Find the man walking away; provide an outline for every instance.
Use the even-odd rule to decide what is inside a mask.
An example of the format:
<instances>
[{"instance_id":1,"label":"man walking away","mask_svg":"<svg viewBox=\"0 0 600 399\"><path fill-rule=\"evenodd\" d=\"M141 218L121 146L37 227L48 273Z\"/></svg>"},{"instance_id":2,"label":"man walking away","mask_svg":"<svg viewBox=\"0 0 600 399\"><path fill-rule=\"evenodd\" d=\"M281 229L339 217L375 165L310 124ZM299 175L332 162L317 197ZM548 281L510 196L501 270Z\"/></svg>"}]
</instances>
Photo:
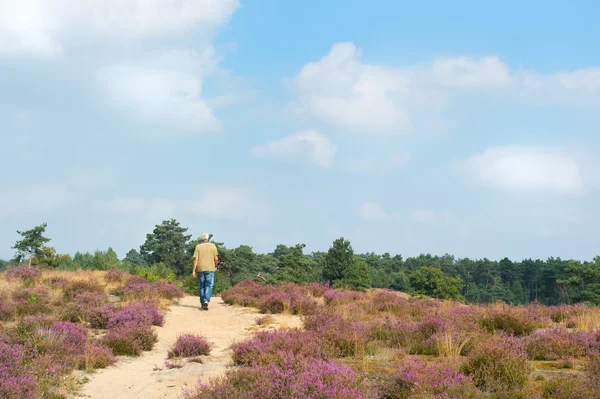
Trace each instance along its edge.
<instances>
[{"instance_id":1,"label":"man walking away","mask_svg":"<svg viewBox=\"0 0 600 399\"><path fill-rule=\"evenodd\" d=\"M194 256L194 261L192 275L196 279L196 271L198 268L198 280L200 301L202 310L208 310L208 305L210 301L214 284L214 277L216 266L218 263L218 252L215 244L208 241L209 237L208 233L203 232L200 237L201 242L195 247Z\"/></svg>"}]
</instances>

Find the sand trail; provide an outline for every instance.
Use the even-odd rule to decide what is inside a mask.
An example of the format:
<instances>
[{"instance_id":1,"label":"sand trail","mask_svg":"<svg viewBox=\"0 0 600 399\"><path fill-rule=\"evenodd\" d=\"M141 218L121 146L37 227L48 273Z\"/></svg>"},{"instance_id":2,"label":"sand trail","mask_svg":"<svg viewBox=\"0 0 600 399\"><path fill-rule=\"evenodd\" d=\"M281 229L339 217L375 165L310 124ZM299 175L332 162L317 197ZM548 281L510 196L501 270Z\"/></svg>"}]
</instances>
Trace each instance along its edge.
<instances>
[{"instance_id":1,"label":"sand trail","mask_svg":"<svg viewBox=\"0 0 600 399\"><path fill-rule=\"evenodd\" d=\"M101 369L87 376L90 380L81 387L79 394L74 397L85 397L94 399L179 398L183 388L189 388L195 386L199 378L205 381L212 377L224 374L225 370L231 365L231 352L228 348L233 342L243 340L251 336L257 327L255 321L258 315L257 310L224 304L220 297L213 297L208 311L200 311L198 297L186 296L170 307L170 311L166 313L164 327L156 327L159 339L152 351L145 352L137 358L119 357L118 363L106 369ZM192 332L204 335L212 345L211 355L204 357L204 364L183 361L183 367L168 369L165 365L168 351L179 333ZM287 315L272 315L275 322L268 328L285 328L299 327L301 323L299 317Z\"/></svg>"}]
</instances>

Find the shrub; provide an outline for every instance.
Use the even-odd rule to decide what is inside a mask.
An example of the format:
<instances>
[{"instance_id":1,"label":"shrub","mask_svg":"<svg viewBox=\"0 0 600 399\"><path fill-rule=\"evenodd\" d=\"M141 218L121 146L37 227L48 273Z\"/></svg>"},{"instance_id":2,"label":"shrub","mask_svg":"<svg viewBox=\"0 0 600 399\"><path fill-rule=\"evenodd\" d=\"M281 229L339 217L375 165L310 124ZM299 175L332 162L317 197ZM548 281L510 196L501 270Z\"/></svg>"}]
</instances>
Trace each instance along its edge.
<instances>
[{"instance_id":1,"label":"shrub","mask_svg":"<svg viewBox=\"0 0 600 399\"><path fill-rule=\"evenodd\" d=\"M28 285L39 280L41 277L42 273L40 269L34 266L21 265L17 267L12 268L7 271L5 275L7 280L20 281L25 284Z\"/></svg>"},{"instance_id":2,"label":"shrub","mask_svg":"<svg viewBox=\"0 0 600 399\"><path fill-rule=\"evenodd\" d=\"M43 279L43 283L54 289L63 289L68 285L69 279L68 281L65 277L59 276L54 276Z\"/></svg>"},{"instance_id":3,"label":"shrub","mask_svg":"<svg viewBox=\"0 0 600 399\"><path fill-rule=\"evenodd\" d=\"M128 325L118 327L108 331L108 333L100 339L101 343L112 349L114 355L136 356L140 355L142 351L147 351L151 350L158 339L156 333L152 330L151 326L145 325Z\"/></svg>"},{"instance_id":4,"label":"shrub","mask_svg":"<svg viewBox=\"0 0 600 399\"><path fill-rule=\"evenodd\" d=\"M262 313L278 314L279 313L289 312L290 308L290 298L286 293L282 292L274 292L262 299L259 303L259 311Z\"/></svg>"},{"instance_id":5,"label":"shrub","mask_svg":"<svg viewBox=\"0 0 600 399\"><path fill-rule=\"evenodd\" d=\"M164 323L164 317L157 308L157 307L149 303L133 303L120 310L115 311L109 315L109 320L106 326L107 329L113 329L124 326L146 325L150 326L151 325L162 326Z\"/></svg>"},{"instance_id":6,"label":"shrub","mask_svg":"<svg viewBox=\"0 0 600 399\"><path fill-rule=\"evenodd\" d=\"M171 300L177 298L183 298L185 295L183 291L178 288L172 283L164 281L159 281L154 284L154 288L158 293L159 297Z\"/></svg>"},{"instance_id":7,"label":"shrub","mask_svg":"<svg viewBox=\"0 0 600 399\"><path fill-rule=\"evenodd\" d=\"M409 358L404 360L394 374L384 382L379 390L379 394L381 398L390 399L409 399L448 398L467 398L477 396L477 390L471 378L467 377L459 371L456 365L450 363L438 362L429 362L425 360L416 358Z\"/></svg>"},{"instance_id":8,"label":"shrub","mask_svg":"<svg viewBox=\"0 0 600 399\"><path fill-rule=\"evenodd\" d=\"M89 371L95 369L102 369L114 364L116 360L111 349L98 341L92 340L87 343L84 354L81 358L78 365L78 369Z\"/></svg>"},{"instance_id":9,"label":"shrub","mask_svg":"<svg viewBox=\"0 0 600 399\"><path fill-rule=\"evenodd\" d=\"M270 324L273 322L273 318L269 315L262 315L264 316L260 316L255 319L256 324L260 326L265 326Z\"/></svg>"},{"instance_id":10,"label":"shrub","mask_svg":"<svg viewBox=\"0 0 600 399\"><path fill-rule=\"evenodd\" d=\"M89 309L86 314L85 320L89 323L89 328L100 329L105 329L109 323L111 315L113 315L115 311L114 307L110 305L105 305L95 308Z\"/></svg>"},{"instance_id":11,"label":"shrub","mask_svg":"<svg viewBox=\"0 0 600 399\"><path fill-rule=\"evenodd\" d=\"M376 390L360 375L347 366L343 366L335 362L294 356L288 354L280 359L278 363L262 364L251 368L245 367L228 371L225 378L217 378L206 384L199 384L196 388L183 391L183 399L250 398L272 399L285 398L297 399L304 398L329 398L336 399L349 398L364 399L377 397Z\"/></svg>"},{"instance_id":12,"label":"shrub","mask_svg":"<svg viewBox=\"0 0 600 399\"><path fill-rule=\"evenodd\" d=\"M331 345L327 343L321 335L311 331L292 329L293 330L268 331L258 332L250 339L232 344L231 349L234 351L232 356L234 364L239 365L254 365L258 364L265 365L275 362L279 362L284 353L290 353L297 357L305 357L313 359L320 359L325 360L331 358L333 351Z\"/></svg>"},{"instance_id":13,"label":"shrub","mask_svg":"<svg viewBox=\"0 0 600 399\"><path fill-rule=\"evenodd\" d=\"M26 367L25 363L26 359L22 345L11 345L0 342L0 397L8 399L36 399L40 397L39 389L35 378L30 368Z\"/></svg>"},{"instance_id":14,"label":"shrub","mask_svg":"<svg viewBox=\"0 0 600 399\"><path fill-rule=\"evenodd\" d=\"M85 349L85 344L87 340L87 336L85 327L69 322L57 322L50 330L60 335L63 339L63 349L77 353L83 353Z\"/></svg>"},{"instance_id":15,"label":"shrub","mask_svg":"<svg viewBox=\"0 0 600 399\"><path fill-rule=\"evenodd\" d=\"M584 384L590 395L589 397L600 397L600 353L591 353L589 356L588 362L585 366L584 371Z\"/></svg>"},{"instance_id":16,"label":"shrub","mask_svg":"<svg viewBox=\"0 0 600 399\"><path fill-rule=\"evenodd\" d=\"M74 322L80 322L85 321L90 322L94 321L94 325L98 325L98 315L106 310L107 296L105 292L96 292L84 291L75 293L74 302L65 304L59 313L62 320Z\"/></svg>"},{"instance_id":17,"label":"shrub","mask_svg":"<svg viewBox=\"0 0 600 399\"><path fill-rule=\"evenodd\" d=\"M408 314L410 309L410 305L408 301L397 294L393 292L387 291L380 291L375 294L371 300L374 307L377 311L384 312L389 312L393 313L397 315L403 315Z\"/></svg>"},{"instance_id":18,"label":"shrub","mask_svg":"<svg viewBox=\"0 0 600 399\"><path fill-rule=\"evenodd\" d=\"M318 306L317 302L313 299L305 296L297 295L292 295L290 299L290 310L292 314L297 315L312 315L316 313Z\"/></svg>"},{"instance_id":19,"label":"shrub","mask_svg":"<svg viewBox=\"0 0 600 399\"><path fill-rule=\"evenodd\" d=\"M336 348L339 356L350 356L363 354L366 349L366 345L371 338L371 330L370 326L362 322L345 320L342 316L330 310L323 310L311 316L307 316L304 320L304 324L305 328L319 333Z\"/></svg>"},{"instance_id":20,"label":"shrub","mask_svg":"<svg viewBox=\"0 0 600 399\"><path fill-rule=\"evenodd\" d=\"M125 276L125 272L121 270L117 269L110 269L105 273L104 278L107 283L120 283L124 277Z\"/></svg>"},{"instance_id":21,"label":"shrub","mask_svg":"<svg viewBox=\"0 0 600 399\"><path fill-rule=\"evenodd\" d=\"M63 290L65 299L72 300L82 293L89 292L104 293L104 288L97 280L93 279L87 280L73 280L69 281L67 285Z\"/></svg>"},{"instance_id":22,"label":"shrub","mask_svg":"<svg viewBox=\"0 0 600 399\"><path fill-rule=\"evenodd\" d=\"M15 313L22 316L27 315L31 315L43 313L47 313L50 308L49 297L49 293L46 287L40 287L30 288L25 287L15 290L12 295Z\"/></svg>"},{"instance_id":23,"label":"shrub","mask_svg":"<svg viewBox=\"0 0 600 399\"><path fill-rule=\"evenodd\" d=\"M522 389L531 371L531 368L527 361L527 354L523 344L518 338L506 335L499 335L492 337L486 341L481 343L478 347L473 350L463 368L463 372L467 375L472 376L476 386L486 391L493 392L508 392Z\"/></svg>"},{"instance_id":24,"label":"shrub","mask_svg":"<svg viewBox=\"0 0 600 399\"><path fill-rule=\"evenodd\" d=\"M0 299L0 321L8 321L12 320L16 313L16 307L12 300L4 298L6 299Z\"/></svg>"},{"instance_id":25,"label":"shrub","mask_svg":"<svg viewBox=\"0 0 600 399\"><path fill-rule=\"evenodd\" d=\"M543 327L544 324L531 318L529 313L526 309L505 305L496 305L489 308L487 314L482 318L481 323L482 327L486 328L490 332L501 331L518 336L527 335L539 327Z\"/></svg>"},{"instance_id":26,"label":"shrub","mask_svg":"<svg viewBox=\"0 0 600 399\"><path fill-rule=\"evenodd\" d=\"M525 348L530 358L534 360L551 360L562 359L572 357L581 357L586 355L588 348L587 335L580 333L571 333L565 328L561 326L557 326L544 330L537 330L525 339Z\"/></svg>"},{"instance_id":27,"label":"shrub","mask_svg":"<svg viewBox=\"0 0 600 399\"><path fill-rule=\"evenodd\" d=\"M171 348L168 353L168 358L179 357L193 357L203 355L210 355L210 345L204 336L196 334L188 333L177 336L177 339Z\"/></svg>"},{"instance_id":28,"label":"shrub","mask_svg":"<svg viewBox=\"0 0 600 399\"><path fill-rule=\"evenodd\" d=\"M330 287L328 282L322 283L324 282L313 282L308 284L308 289L311 295L315 297L323 297L325 293Z\"/></svg>"},{"instance_id":29,"label":"shrub","mask_svg":"<svg viewBox=\"0 0 600 399\"><path fill-rule=\"evenodd\" d=\"M590 390L582 383L583 381L579 378L571 376L572 377L558 377L544 384L542 394L542 399L588 399L592 396Z\"/></svg>"}]
</instances>

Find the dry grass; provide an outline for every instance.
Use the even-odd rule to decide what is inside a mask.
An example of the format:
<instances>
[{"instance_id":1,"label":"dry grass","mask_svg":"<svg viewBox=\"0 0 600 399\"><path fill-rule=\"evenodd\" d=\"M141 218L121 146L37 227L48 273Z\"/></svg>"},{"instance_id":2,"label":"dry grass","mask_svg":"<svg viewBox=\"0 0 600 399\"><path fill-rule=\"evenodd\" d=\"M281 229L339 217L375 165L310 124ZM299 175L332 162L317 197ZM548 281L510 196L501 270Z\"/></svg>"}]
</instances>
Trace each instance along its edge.
<instances>
[{"instance_id":1,"label":"dry grass","mask_svg":"<svg viewBox=\"0 0 600 399\"><path fill-rule=\"evenodd\" d=\"M449 358L457 358L461 356L466 346L470 343L474 336L474 334L461 334L457 335L450 331L447 330L436 337L435 346L439 356Z\"/></svg>"},{"instance_id":2,"label":"dry grass","mask_svg":"<svg viewBox=\"0 0 600 399\"><path fill-rule=\"evenodd\" d=\"M582 312L575 315L573 319L574 325L575 328L580 331L585 332L600 330L600 309L596 308L585 308Z\"/></svg>"},{"instance_id":3,"label":"dry grass","mask_svg":"<svg viewBox=\"0 0 600 399\"><path fill-rule=\"evenodd\" d=\"M3 274L0 274L0 298L8 298L12 296L12 293L21 287L21 283L17 281L9 281L5 279Z\"/></svg>"}]
</instances>

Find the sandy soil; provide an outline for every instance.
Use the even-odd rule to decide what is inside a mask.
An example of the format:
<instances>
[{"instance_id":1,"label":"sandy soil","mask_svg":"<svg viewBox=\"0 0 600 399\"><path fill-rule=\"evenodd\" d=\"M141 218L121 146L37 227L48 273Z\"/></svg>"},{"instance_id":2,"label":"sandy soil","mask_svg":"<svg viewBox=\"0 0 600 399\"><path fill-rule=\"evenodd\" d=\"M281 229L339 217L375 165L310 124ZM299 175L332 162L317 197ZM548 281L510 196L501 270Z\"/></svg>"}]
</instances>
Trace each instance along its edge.
<instances>
[{"instance_id":1,"label":"sandy soil","mask_svg":"<svg viewBox=\"0 0 600 399\"><path fill-rule=\"evenodd\" d=\"M225 305L220 297L213 297L208 311L200 311L198 297L187 296L170 307L170 311L166 314L164 327L156 327L159 339L153 350L136 358L120 357L118 363L110 367L88 375L89 381L81 387L78 397L105 399L138 398L150 399L157 398L179 398L183 388L195 387L199 380L206 381L211 377L222 375L231 364L231 352L228 348L231 343L248 338L258 329L254 321L258 316L257 310L234 306ZM165 365L168 351L178 335L186 332L200 333L205 336L212 345L211 355L203 358L204 364L183 362L183 367L168 369ZM302 326L300 320L297 316L283 315L273 315L274 323L267 328L290 328Z\"/></svg>"}]
</instances>

